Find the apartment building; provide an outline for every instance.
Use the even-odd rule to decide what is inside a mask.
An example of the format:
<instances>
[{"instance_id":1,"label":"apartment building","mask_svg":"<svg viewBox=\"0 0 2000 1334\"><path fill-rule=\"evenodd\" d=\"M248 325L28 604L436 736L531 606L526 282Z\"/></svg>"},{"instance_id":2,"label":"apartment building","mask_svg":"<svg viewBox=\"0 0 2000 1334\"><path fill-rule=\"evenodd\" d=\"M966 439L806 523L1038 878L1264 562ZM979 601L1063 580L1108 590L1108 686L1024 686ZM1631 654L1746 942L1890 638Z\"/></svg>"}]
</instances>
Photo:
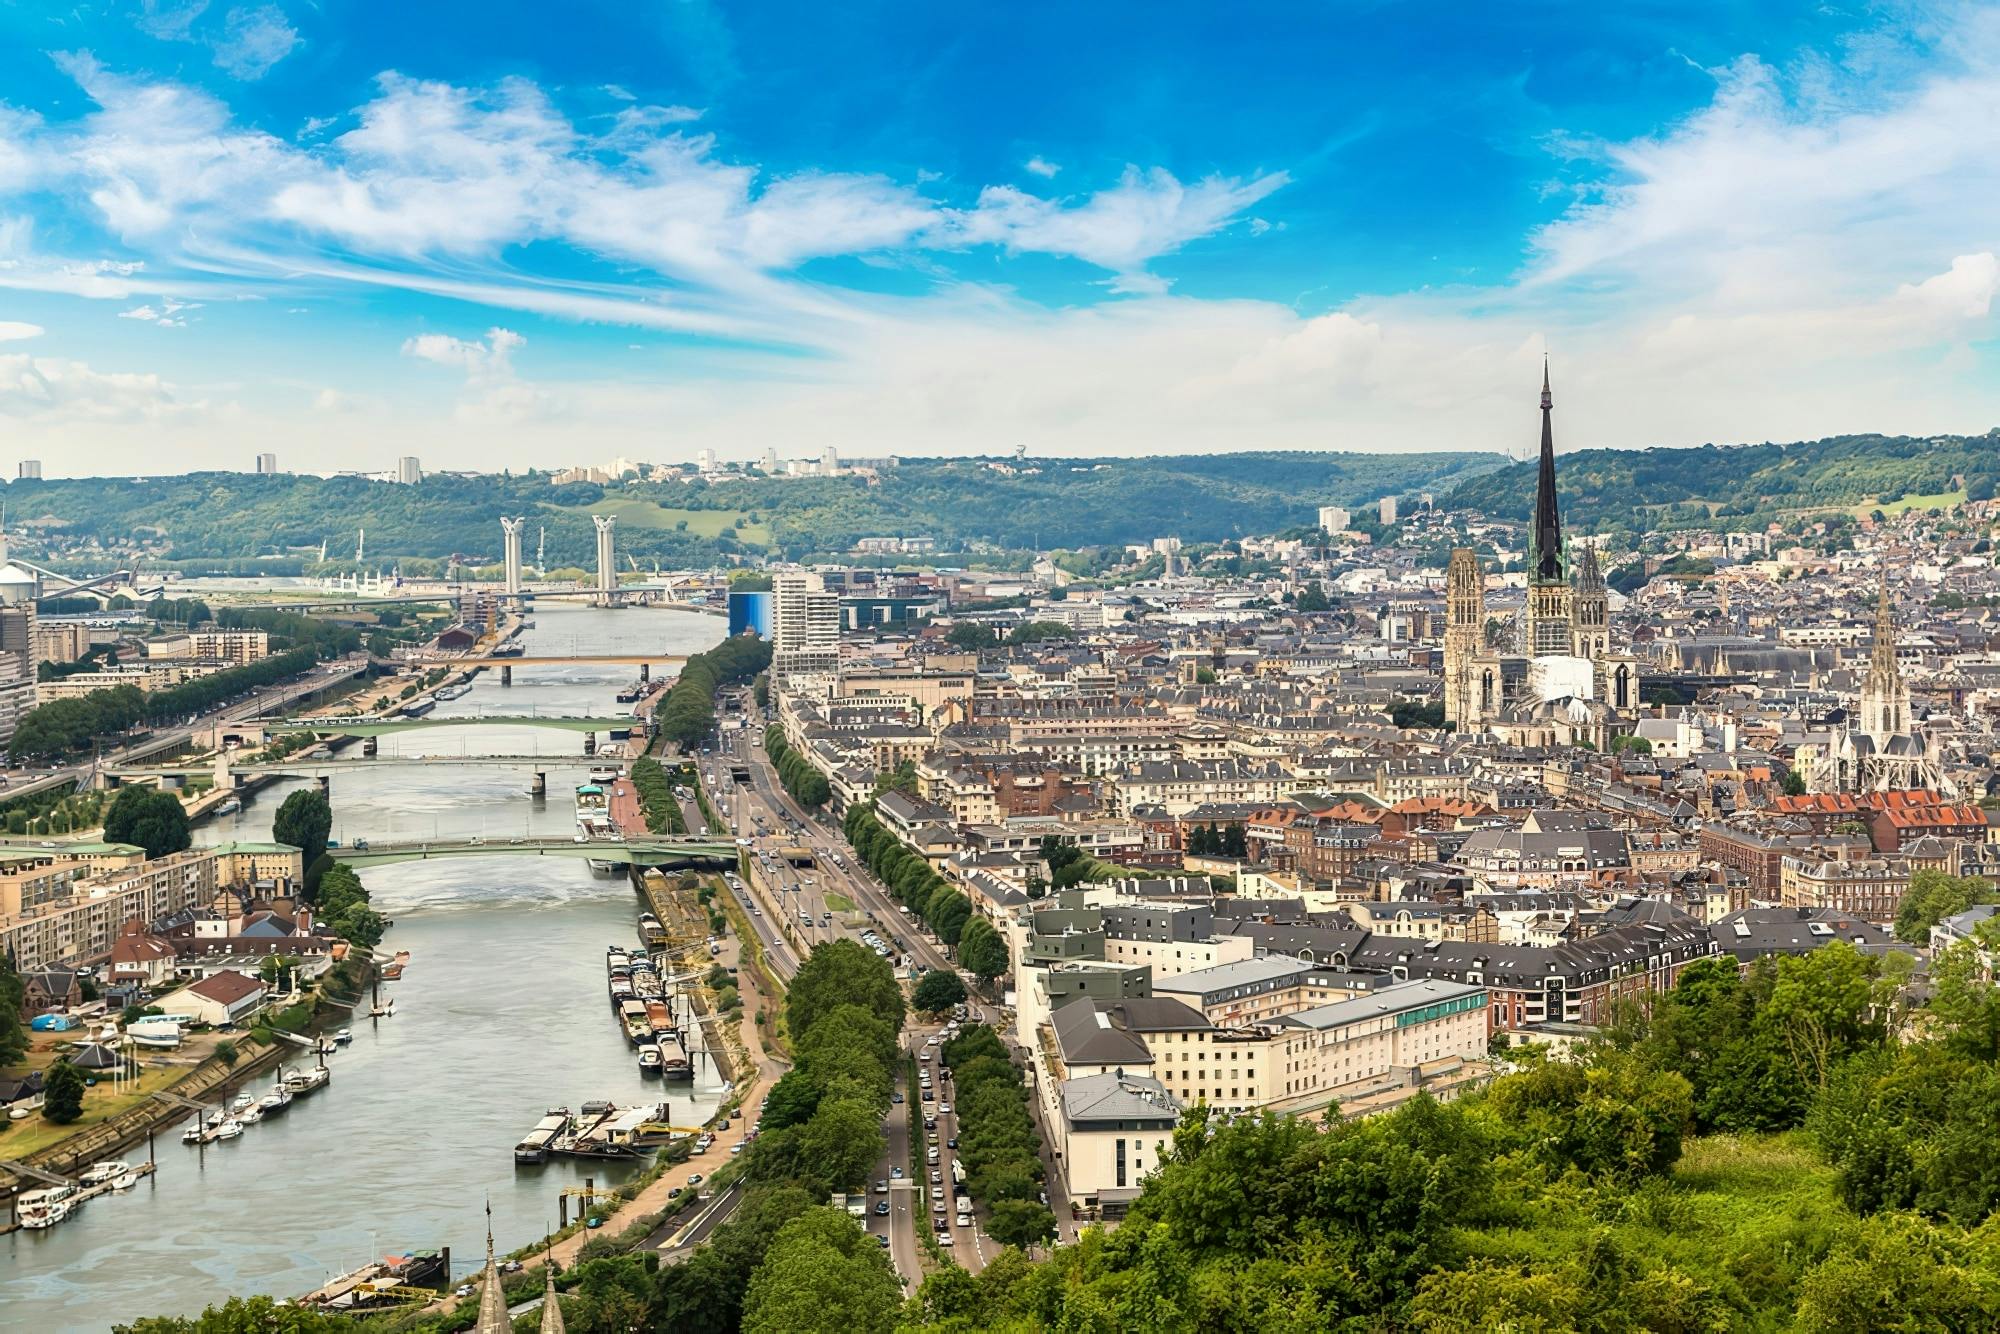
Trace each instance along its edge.
<instances>
[{"instance_id":1,"label":"apartment building","mask_svg":"<svg viewBox=\"0 0 2000 1334\"><path fill-rule=\"evenodd\" d=\"M822 576L808 572L783 572L772 577L773 671L781 676L830 675L838 669L841 610L839 593L827 589Z\"/></svg>"},{"instance_id":2,"label":"apartment building","mask_svg":"<svg viewBox=\"0 0 2000 1334\"><path fill-rule=\"evenodd\" d=\"M1796 909L1821 909L1857 916L1877 925L1894 923L1897 907L1910 885L1911 863L1904 858L1872 857L1846 859L1786 855L1781 862L1779 902L1782 907Z\"/></svg>"},{"instance_id":3,"label":"apartment building","mask_svg":"<svg viewBox=\"0 0 2000 1334\"><path fill-rule=\"evenodd\" d=\"M148 659L190 659L225 662L233 666L243 665L269 657L269 634L263 630L206 626L183 633L158 637L146 641L145 648Z\"/></svg>"}]
</instances>

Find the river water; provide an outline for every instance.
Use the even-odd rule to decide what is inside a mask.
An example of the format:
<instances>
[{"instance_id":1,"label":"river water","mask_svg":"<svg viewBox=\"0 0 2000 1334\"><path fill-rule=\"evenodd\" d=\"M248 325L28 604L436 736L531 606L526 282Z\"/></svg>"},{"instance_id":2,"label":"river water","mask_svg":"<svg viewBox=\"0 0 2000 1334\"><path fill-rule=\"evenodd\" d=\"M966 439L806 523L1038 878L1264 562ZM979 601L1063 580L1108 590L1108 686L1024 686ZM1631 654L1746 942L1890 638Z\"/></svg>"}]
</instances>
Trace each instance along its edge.
<instances>
[{"instance_id":1,"label":"river water","mask_svg":"<svg viewBox=\"0 0 2000 1334\"><path fill-rule=\"evenodd\" d=\"M485 1202L490 1198L497 1244L503 1252L533 1241L556 1224L560 1188L619 1180L629 1169L565 1160L516 1169L510 1149L548 1107L604 1098L625 1104L671 1099L675 1124L699 1125L719 1100L714 1066L698 1058L695 1086L643 1079L608 1007L603 960L606 944L634 942L638 901L627 879L592 873L581 859L503 855L375 866L362 872L377 908L395 921L384 945L413 955L404 978L383 990L396 1001L392 1019L354 1018L352 1044L330 1056L331 1085L204 1154L178 1142L180 1124L158 1136L159 1171L129 1194L100 1196L57 1228L0 1236L0 1327L42 1330L97 1329L147 1314L190 1314L234 1294L298 1295L373 1255L450 1245L456 1275L475 1270L482 1258ZM480 725L394 734L381 739L380 768L333 778L334 838L509 836L573 831L572 788L586 777L581 733L516 726ZM541 605L525 638L531 653L697 652L722 639L722 620L696 613ZM469 695L440 705L433 717L623 713L613 695L638 674L636 666L515 667L511 687L483 672ZM265 839L291 781L264 789L237 814L200 827L198 842ZM531 800L525 771L394 762L427 754L549 754L547 800Z\"/></svg>"}]
</instances>

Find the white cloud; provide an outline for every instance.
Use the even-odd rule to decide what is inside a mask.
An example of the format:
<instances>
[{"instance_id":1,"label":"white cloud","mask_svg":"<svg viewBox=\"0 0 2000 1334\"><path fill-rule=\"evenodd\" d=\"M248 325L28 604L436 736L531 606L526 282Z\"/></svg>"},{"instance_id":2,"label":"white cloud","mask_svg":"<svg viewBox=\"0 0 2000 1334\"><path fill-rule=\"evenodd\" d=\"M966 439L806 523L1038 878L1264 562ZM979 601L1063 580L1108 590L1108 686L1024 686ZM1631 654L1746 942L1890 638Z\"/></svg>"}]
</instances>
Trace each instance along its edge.
<instances>
[{"instance_id":1,"label":"white cloud","mask_svg":"<svg viewBox=\"0 0 2000 1334\"><path fill-rule=\"evenodd\" d=\"M101 373L81 362L58 358L38 358L20 354L0 354L0 415L45 421L54 424L70 422L121 423L160 423L201 412L207 405L177 403L169 385L154 374Z\"/></svg>"},{"instance_id":2,"label":"white cloud","mask_svg":"<svg viewBox=\"0 0 2000 1334\"><path fill-rule=\"evenodd\" d=\"M12 321L0 321L0 342L25 340L40 337L45 331L42 327L31 323Z\"/></svg>"},{"instance_id":3,"label":"white cloud","mask_svg":"<svg viewBox=\"0 0 2000 1334\"><path fill-rule=\"evenodd\" d=\"M443 334L429 333L407 338L400 348L403 355L465 370L470 377L511 375L511 353L525 343L525 338L512 330L496 327L488 330L484 339L470 342Z\"/></svg>"},{"instance_id":4,"label":"white cloud","mask_svg":"<svg viewBox=\"0 0 2000 1334\"><path fill-rule=\"evenodd\" d=\"M161 328L185 327L188 322L180 312L199 308L201 303L188 303L165 297L158 307L146 304L119 313L119 318L150 322Z\"/></svg>"},{"instance_id":5,"label":"white cloud","mask_svg":"<svg viewBox=\"0 0 2000 1334\"><path fill-rule=\"evenodd\" d=\"M301 44L299 35L276 5L266 4L254 7L244 6L231 10L226 18L224 32L214 45L214 64L233 76L245 80L260 79Z\"/></svg>"},{"instance_id":6,"label":"white cloud","mask_svg":"<svg viewBox=\"0 0 2000 1334\"><path fill-rule=\"evenodd\" d=\"M1033 174L1047 179L1051 179L1058 174L1061 169L1059 165L1047 160L1039 155L1035 155L1023 164L1023 169Z\"/></svg>"},{"instance_id":7,"label":"white cloud","mask_svg":"<svg viewBox=\"0 0 2000 1334\"><path fill-rule=\"evenodd\" d=\"M143 0L142 11L133 21L141 31L161 40L178 41L191 40L191 30L194 23L208 8L209 0L187 0L183 3L164 3L160 0Z\"/></svg>"}]
</instances>

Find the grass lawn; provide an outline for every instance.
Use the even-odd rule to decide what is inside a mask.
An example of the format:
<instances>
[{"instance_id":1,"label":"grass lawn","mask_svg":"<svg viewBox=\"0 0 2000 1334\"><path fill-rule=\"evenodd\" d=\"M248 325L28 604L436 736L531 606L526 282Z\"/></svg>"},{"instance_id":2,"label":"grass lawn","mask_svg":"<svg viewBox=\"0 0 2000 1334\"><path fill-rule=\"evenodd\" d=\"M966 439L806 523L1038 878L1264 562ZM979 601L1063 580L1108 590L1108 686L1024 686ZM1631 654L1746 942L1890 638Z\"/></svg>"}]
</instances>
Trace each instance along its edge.
<instances>
[{"instance_id":1,"label":"grass lawn","mask_svg":"<svg viewBox=\"0 0 2000 1334\"><path fill-rule=\"evenodd\" d=\"M739 539L747 544L766 545L772 540L769 525L762 522L750 523L746 512L717 510L665 509L650 501L629 497L609 497L590 508L591 512L614 514L621 525L648 530L672 530L685 521L689 534L713 539L724 527L734 527ZM542 508L561 509L545 502Z\"/></svg>"},{"instance_id":2,"label":"grass lawn","mask_svg":"<svg viewBox=\"0 0 2000 1334\"><path fill-rule=\"evenodd\" d=\"M856 907L852 900L844 895L829 890L823 896L827 905L831 910L844 914L852 914L856 912Z\"/></svg>"},{"instance_id":3,"label":"grass lawn","mask_svg":"<svg viewBox=\"0 0 2000 1334\"><path fill-rule=\"evenodd\" d=\"M1964 502L1967 496L1963 488L1949 492L1920 495L1906 495L1901 499L1890 503L1866 504L1854 507L1850 512L1859 517L1864 516L1877 509L1892 517L1910 510L1923 510L1933 508L1947 508Z\"/></svg>"},{"instance_id":4,"label":"grass lawn","mask_svg":"<svg viewBox=\"0 0 2000 1334\"><path fill-rule=\"evenodd\" d=\"M20 1159L49 1147L70 1136L115 1116L146 1100L154 1092L168 1087L188 1073L187 1066L143 1068L137 1081L120 1085L118 1093L114 1096L109 1078L85 1090L82 1114L76 1122L61 1125L48 1121L37 1114L24 1121L10 1123L0 1135L0 1157ZM53 1053L34 1053L25 1064L34 1068L44 1068L53 1062Z\"/></svg>"}]
</instances>

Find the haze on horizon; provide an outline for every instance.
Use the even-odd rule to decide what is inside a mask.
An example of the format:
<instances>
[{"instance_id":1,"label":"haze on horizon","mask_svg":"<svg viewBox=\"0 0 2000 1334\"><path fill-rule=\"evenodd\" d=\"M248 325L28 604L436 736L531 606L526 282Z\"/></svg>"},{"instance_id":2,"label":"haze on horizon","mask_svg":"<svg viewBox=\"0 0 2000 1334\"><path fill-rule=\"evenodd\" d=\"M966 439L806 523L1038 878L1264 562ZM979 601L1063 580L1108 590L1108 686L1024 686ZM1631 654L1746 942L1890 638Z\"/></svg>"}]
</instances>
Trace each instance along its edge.
<instances>
[{"instance_id":1,"label":"haze on horizon","mask_svg":"<svg viewBox=\"0 0 2000 1334\"><path fill-rule=\"evenodd\" d=\"M576 462L780 454L1147 454L1263 449L1520 450L1530 442L1542 352L1553 355L1560 448L1801 439L1850 432L1980 432L1997 423L1992 318L2000 274L2000 14L1988 5L1916 3L1847 12L1708 2L1634 16L1593 6L1270 7L1258 13L1030 4L987 16L915 6L729 8L699 0L631 7L391 6L375 0L151 0L0 12L0 469L40 457L47 477L246 468L265 449L291 470L380 469L409 452L431 469L557 467Z\"/></svg>"}]
</instances>

